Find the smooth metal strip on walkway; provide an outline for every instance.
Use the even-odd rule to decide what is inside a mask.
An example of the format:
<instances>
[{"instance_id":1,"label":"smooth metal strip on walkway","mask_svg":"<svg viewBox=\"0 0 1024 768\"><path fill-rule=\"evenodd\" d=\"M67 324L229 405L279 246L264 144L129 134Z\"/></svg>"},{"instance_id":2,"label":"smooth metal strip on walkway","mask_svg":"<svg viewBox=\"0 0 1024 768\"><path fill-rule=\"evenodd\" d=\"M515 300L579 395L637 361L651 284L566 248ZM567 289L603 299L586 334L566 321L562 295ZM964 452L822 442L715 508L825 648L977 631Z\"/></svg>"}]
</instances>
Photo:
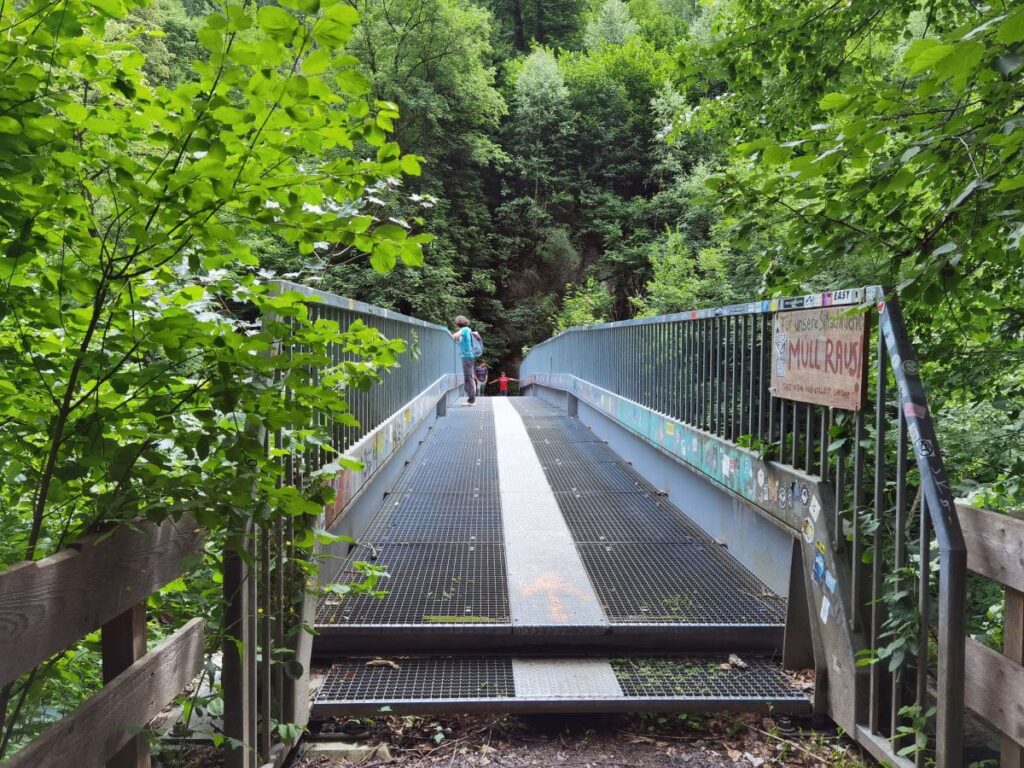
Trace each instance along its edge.
<instances>
[{"instance_id":1,"label":"smooth metal strip on walkway","mask_svg":"<svg viewBox=\"0 0 1024 768\"><path fill-rule=\"evenodd\" d=\"M578 631L584 628L603 633L609 628L609 621L603 610L520 415L508 400L496 399L493 403L503 528L506 551L507 578L510 611L514 630L542 632L571 627Z\"/></svg>"},{"instance_id":2,"label":"smooth metal strip on walkway","mask_svg":"<svg viewBox=\"0 0 1024 768\"><path fill-rule=\"evenodd\" d=\"M512 666L515 694L517 698L547 700L614 699L623 697L623 691L609 661L604 658L512 658Z\"/></svg>"}]
</instances>

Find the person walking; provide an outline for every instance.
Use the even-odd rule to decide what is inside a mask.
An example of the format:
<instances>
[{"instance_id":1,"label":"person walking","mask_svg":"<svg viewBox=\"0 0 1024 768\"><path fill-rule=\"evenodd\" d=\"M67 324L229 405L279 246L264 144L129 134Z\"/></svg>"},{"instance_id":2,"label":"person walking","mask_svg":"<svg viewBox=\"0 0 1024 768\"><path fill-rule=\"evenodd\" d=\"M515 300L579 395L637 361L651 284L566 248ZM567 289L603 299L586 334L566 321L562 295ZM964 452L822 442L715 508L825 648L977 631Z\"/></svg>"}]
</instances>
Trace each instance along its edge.
<instances>
[{"instance_id":1,"label":"person walking","mask_svg":"<svg viewBox=\"0 0 1024 768\"><path fill-rule=\"evenodd\" d=\"M486 387L488 383L488 376L489 372L486 364L483 360L479 360L476 366L475 371L478 395L482 396L486 396Z\"/></svg>"},{"instance_id":2,"label":"person walking","mask_svg":"<svg viewBox=\"0 0 1024 768\"><path fill-rule=\"evenodd\" d=\"M499 396L509 396L509 382L514 381L518 382L518 379L508 377L503 370L497 380L499 387Z\"/></svg>"},{"instance_id":3,"label":"person walking","mask_svg":"<svg viewBox=\"0 0 1024 768\"><path fill-rule=\"evenodd\" d=\"M461 360L464 379L464 385L469 405L474 405L476 400L475 361L472 332L469 321L465 316L460 315L455 318L456 331L451 336L457 343L458 354Z\"/></svg>"}]
</instances>

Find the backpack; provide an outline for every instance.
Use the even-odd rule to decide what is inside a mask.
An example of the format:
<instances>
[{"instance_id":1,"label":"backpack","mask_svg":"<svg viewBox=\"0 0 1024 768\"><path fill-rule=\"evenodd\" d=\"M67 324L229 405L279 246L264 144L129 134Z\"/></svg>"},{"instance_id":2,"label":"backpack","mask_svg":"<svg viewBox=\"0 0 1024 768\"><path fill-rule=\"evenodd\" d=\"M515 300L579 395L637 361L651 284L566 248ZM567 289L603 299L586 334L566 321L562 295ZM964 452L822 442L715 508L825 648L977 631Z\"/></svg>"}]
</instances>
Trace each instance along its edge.
<instances>
[{"instance_id":1,"label":"backpack","mask_svg":"<svg viewBox=\"0 0 1024 768\"><path fill-rule=\"evenodd\" d=\"M481 337L478 332L472 331L471 334L472 351L474 358L479 358L483 356L484 352L484 345Z\"/></svg>"}]
</instances>

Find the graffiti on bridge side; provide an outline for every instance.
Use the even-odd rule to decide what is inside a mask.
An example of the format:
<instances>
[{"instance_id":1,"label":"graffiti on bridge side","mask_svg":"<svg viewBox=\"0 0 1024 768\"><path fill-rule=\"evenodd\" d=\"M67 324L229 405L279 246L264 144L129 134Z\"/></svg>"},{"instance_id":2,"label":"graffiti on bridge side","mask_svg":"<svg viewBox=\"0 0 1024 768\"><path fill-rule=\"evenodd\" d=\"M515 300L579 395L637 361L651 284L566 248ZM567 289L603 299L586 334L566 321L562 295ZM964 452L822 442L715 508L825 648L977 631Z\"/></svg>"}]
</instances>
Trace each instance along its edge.
<instances>
[{"instance_id":1,"label":"graffiti on bridge side","mask_svg":"<svg viewBox=\"0 0 1024 768\"><path fill-rule=\"evenodd\" d=\"M634 432L647 441L695 468L719 485L777 517L795 531L806 530L809 523L812 531L824 506L818 478L762 459L750 451L719 437L690 426L568 374L534 374L527 378L523 385L535 384L569 392L582 401Z\"/></svg>"},{"instance_id":2,"label":"graffiti on bridge side","mask_svg":"<svg viewBox=\"0 0 1024 768\"><path fill-rule=\"evenodd\" d=\"M342 470L328 484L336 491L333 503L325 508L326 528L331 526L371 478L418 427L425 417L435 409L439 400L461 383L461 377L454 374L448 374L442 378L350 448L346 453L347 457L361 462L362 468L358 470Z\"/></svg>"}]
</instances>

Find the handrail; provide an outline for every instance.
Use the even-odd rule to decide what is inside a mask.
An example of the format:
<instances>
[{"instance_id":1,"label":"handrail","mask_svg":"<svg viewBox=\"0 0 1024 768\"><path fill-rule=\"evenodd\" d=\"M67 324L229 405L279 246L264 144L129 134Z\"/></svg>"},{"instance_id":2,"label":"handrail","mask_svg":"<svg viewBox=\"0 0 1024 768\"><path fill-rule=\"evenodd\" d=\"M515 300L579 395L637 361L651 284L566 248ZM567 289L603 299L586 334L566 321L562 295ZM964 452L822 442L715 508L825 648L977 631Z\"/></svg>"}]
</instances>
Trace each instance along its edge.
<instances>
[{"instance_id":1,"label":"handrail","mask_svg":"<svg viewBox=\"0 0 1024 768\"><path fill-rule=\"evenodd\" d=\"M937 678L937 712L932 743L939 768L962 765L966 550L941 454L898 299L882 286L869 286L568 329L531 349L519 370L523 386L538 385L581 391L596 386L691 428L755 450L781 464L819 478L833 489L832 546L846 558L852 573L850 588L851 632L864 634L868 648L878 651L913 622L888 598L915 567L909 544L917 537L919 562L915 610L920 618L909 658L916 668L911 694L910 663L891 671L876 657L858 709L863 741L885 760L906 763L897 753L906 746L906 728L923 720L930 707L929 672ZM874 420L868 421L865 408L852 410L777 397L769 391L774 318L792 310L847 307L849 313L864 312L866 341L862 404L874 406ZM938 549L938 616L933 628L938 638L938 662L931 665L929 641L933 535ZM907 455L912 446L918 475L912 478ZM923 766L926 753L918 750L914 762ZM890 426L895 428L895 440L885 439ZM921 510L916 521L911 513L916 504ZM919 501L909 497L915 485Z\"/></svg>"},{"instance_id":2,"label":"handrail","mask_svg":"<svg viewBox=\"0 0 1024 768\"><path fill-rule=\"evenodd\" d=\"M146 599L182 573L185 560L201 549L202 531L191 517L176 522L168 520L158 525L141 521L136 528L121 527L108 534L95 534L41 560L17 563L0 575L0 687L9 686L20 677L24 686L32 684L32 670L100 628L104 687L27 744L4 764L14 768L71 764L72 756L84 765L99 766L114 757L118 765L148 763L149 741L139 731L199 673L202 664L204 620L196 617L155 648L147 649Z\"/></svg>"},{"instance_id":3,"label":"handrail","mask_svg":"<svg viewBox=\"0 0 1024 768\"><path fill-rule=\"evenodd\" d=\"M307 572L302 563L303 552L296 547L294 524L280 520L256 521L240 546L225 552L223 588L227 606L224 657L225 736L250 748L226 750L226 768L252 768L274 759L274 722L305 725L308 718L308 681L311 641L303 626L312 623L306 612L312 601L305 599ZM362 462L363 470L342 469L317 481L332 485L336 491L335 503L325 511L325 523L329 526L380 464L385 463L399 442L408 437L422 418L459 383L456 374L461 368L450 332L443 326L284 280L271 281L270 290L277 294L296 292L306 298L310 320L336 323L344 332L358 321L390 340L403 339L406 348L397 365L381 373L381 381L366 389L350 388L345 394L351 415L359 422L335 421L326 413L314 413L313 419L319 430L330 435L327 445L297 456L287 451L287 436L280 432L263 436L267 446L280 457L282 483L297 484L335 462L340 453ZM330 344L328 369L360 360L341 344ZM302 352L285 346L276 352L282 356ZM310 368L313 378L323 375L323 369ZM291 662L287 677L284 662ZM288 397L286 386L280 395Z\"/></svg>"}]
</instances>

